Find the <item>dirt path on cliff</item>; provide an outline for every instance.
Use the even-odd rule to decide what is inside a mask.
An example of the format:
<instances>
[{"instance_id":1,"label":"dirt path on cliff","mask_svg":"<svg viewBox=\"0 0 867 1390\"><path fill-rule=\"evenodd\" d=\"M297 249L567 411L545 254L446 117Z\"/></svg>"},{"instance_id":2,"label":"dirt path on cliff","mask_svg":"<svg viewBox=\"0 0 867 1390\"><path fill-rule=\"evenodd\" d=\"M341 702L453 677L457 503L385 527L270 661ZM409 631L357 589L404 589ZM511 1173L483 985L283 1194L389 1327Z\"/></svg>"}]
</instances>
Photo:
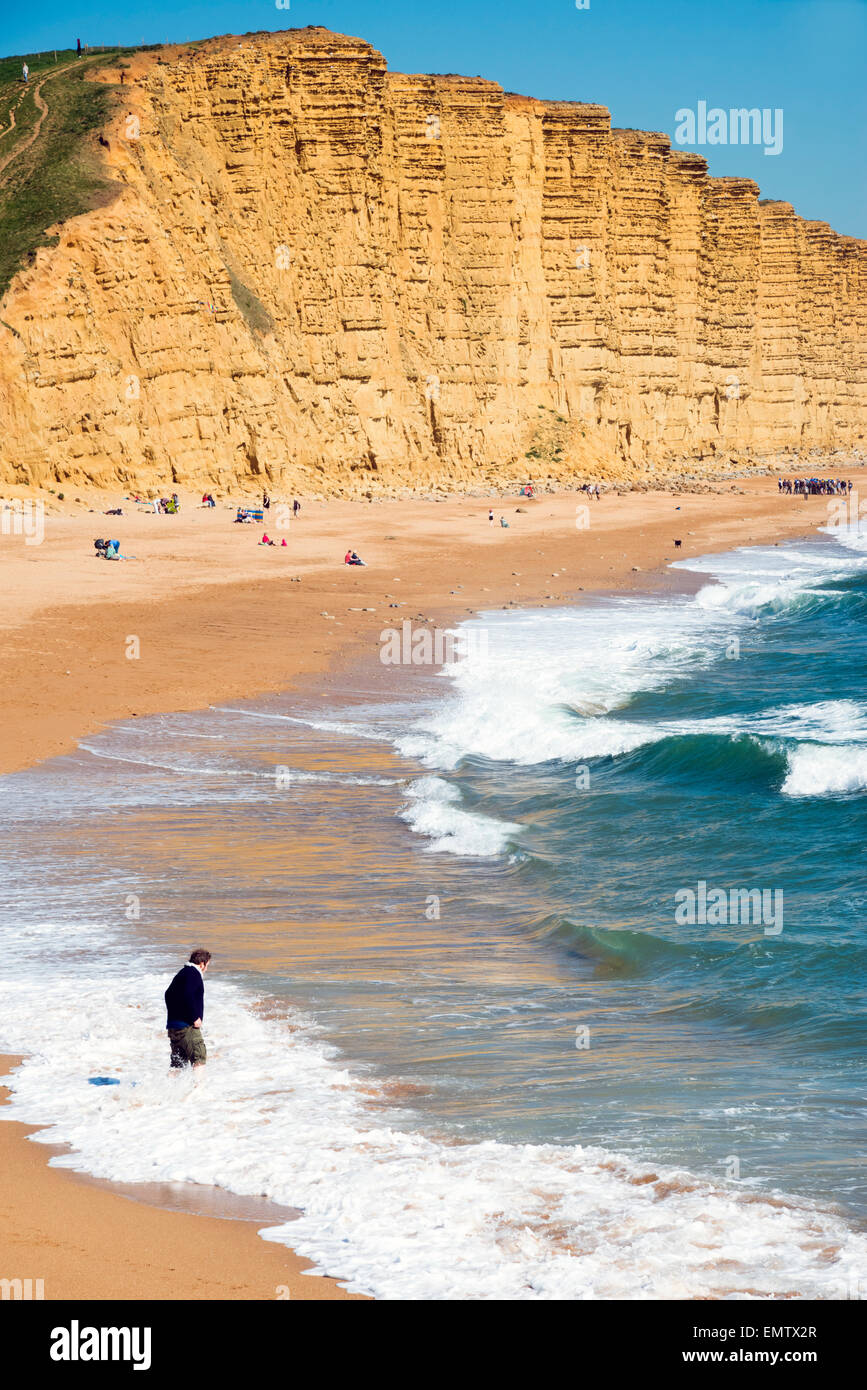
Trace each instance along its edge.
<instances>
[{"instance_id":1,"label":"dirt path on cliff","mask_svg":"<svg viewBox=\"0 0 867 1390\"><path fill-rule=\"evenodd\" d=\"M33 90L34 101L39 114L36 124L30 135L19 144L4 158L0 162L0 182L8 165L33 145L38 138L45 118L49 113L49 107L42 97L42 88L50 81L75 67L77 63L70 63L43 77L34 85ZM10 113L12 120L7 130L15 128L14 109ZM25 93L22 93L17 107ZM3 130L0 135L8 132Z\"/></svg>"},{"instance_id":2,"label":"dirt path on cliff","mask_svg":"<svg viewBox=\"0 0 867 1390\"><path fill-rule=\"evenodd\" d=\"M26 94L26 89L19 93L17 99L9 109L9 125L0 130L0 138L2 138L8 133L15 128L16 124L15 112Z\"/></svg>"}]
</instances>

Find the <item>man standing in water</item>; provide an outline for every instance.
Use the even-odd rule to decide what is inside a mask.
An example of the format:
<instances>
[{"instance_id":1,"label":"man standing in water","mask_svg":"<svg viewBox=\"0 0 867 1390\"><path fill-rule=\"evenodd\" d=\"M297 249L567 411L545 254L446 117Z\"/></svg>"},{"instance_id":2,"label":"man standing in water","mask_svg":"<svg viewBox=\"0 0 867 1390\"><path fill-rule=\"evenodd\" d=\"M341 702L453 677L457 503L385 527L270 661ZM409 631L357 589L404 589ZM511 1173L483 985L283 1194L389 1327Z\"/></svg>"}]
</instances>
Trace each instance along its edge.
<instances>
[{"instance_id":1,"label":"man standing in water","mask_svg":"<svg viewBox=\"0 0 867 1390\"><path fill-rule=\"evenodd\" d=\"M167 1013L167 1029L171 1050L171 1068L178 1069L190 1064L195 1068L204 1065L207 1059L207 1051L201 1032L204 1008L204 976L209 966L211 953L200 948L192 951L190 959L175 976L165 993Z\"/></svg>"}]
</instances>

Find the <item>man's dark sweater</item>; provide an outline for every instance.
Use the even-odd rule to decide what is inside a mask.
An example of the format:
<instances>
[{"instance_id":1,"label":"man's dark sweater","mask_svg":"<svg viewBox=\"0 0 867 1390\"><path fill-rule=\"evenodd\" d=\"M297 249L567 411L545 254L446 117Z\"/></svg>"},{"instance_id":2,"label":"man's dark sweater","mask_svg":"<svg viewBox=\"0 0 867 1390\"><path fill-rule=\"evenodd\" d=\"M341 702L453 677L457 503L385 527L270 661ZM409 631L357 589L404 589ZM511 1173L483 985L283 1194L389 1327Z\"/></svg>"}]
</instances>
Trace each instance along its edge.
<instances>
[{"instance_id":1,"label":"man's dark sweater","mask_svg":"<svg viewBox=\"0 0 867 1390\"><path fill-rule=\"evenodd\" d=\"M167 1030L181 1030L193 1025L198 1020L203 1018L204 1008L204 981L200 969L194 963L187 963L176 975L165 993L165 999L167 1011Z\"/></svg>"}]
</instances>

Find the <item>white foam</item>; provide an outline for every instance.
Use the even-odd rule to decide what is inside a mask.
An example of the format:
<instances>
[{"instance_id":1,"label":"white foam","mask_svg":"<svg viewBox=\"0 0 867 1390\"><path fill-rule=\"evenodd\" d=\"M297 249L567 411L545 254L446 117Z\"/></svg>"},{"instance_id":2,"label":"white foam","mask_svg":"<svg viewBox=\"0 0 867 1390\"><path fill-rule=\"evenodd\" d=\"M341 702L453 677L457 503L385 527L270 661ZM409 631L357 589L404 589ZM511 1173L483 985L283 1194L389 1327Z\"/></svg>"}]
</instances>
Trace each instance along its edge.
<instances>
[{"instance_id":1,"label":"white foam","mask_svg":"<svg viewBox=\"0 0 867 1390\"><path fill-rule=\"evenodd\" d=\"M867 550L867 519L853 514L856 510L850 502L848 509L849 518L835 525L829 525L819 529L829 535L839 544L847 548L864 554ZM856 506L859 511L864 507L864 502Z\"/></svg>"},{"instance_id":2,"label":"white foam","mask_svg":"<svg viewBox=\"0 0 867 1390\"><path fill-rule=\"evenodd\" d=\"M253 1010L240 988L218 979L208 981L205 1026L211 1057L204 1072L169 1077L161 998L172 964L145 950L128 969L121 940L97 925L89 930L53 922L6 932L4 1009L0 1022L0 1047L32 1054L12 1078L13 1099L2 1115L44 1126L39 1140L73 1146L53 1163L122 1182L183 1181L220 1186L240 1195L263 1195L303 1211L301 1219L263 1233L311 1258L319 1271L347 1280L352 1288L388 1298L504 1299L689 1298L739 1296L844 1297L867 1250L867 1241L837 1216L806 1204L768 1201L739 1187L728 1189L671 1169L652 1169L602 1149L554 1145L444 1142L413 1127L412 1117L368 1108L354 1076L303 1017L267 1018ZM119 1076L121 1085L103 1088L87 1085L92 1074Z\"/></svg>"},{"instance_id":3,"label":"white foam","mask_svg":"<svg viewBox=\"0 0 867 1390\"><path fill-rule=\"evenodd\" d=\"M270 776L273 781L273 773L269 774L255 771L251 769L236 769L220 767L178 765L160 760L129 756L97 747L82 741L78 746L82 750L97 758L116 763L124 763L140 767L147 767L186 776L243 777L261 778Z\"/></svg>"},{"instance_id":4,"label":"white foam","mask_svg":"<svg viewBox=\"0 0 867 1390\"><path fill-rule=\"evenodd\" d=\"M234 768L222 765L213 766L198 764L192 765L172 763L153 759L138 758L101 748L82 742L78 747L92 756L111 762L122 763L178 774L184 777L244 778L272 785L276 782L278 766L280 783L283 787L291 782L343 785L395 785L398 780L373 776L368 777L342 776L338 774L313 772L276 763L268 768Z\"/></svg>"},{"instance_id":5,"label":"white foam","mask_svg":"<svg viewBox=\"0 0 867 1390\"><path fill-rule=\"evenodd\" d=\"M860 569L865 561L829 544L793 547L757 547L681 562L676 565L716 578L691 599L618 599L577 609L493 613L465 625L465 630L487 629L487 661L455 663L443 669L443 678L451 684L447 699L396 740L398 751L438 770L449 770L471 755L522 765L619 755L674 732L675 726L654 726L616 716L636 694L661 687L725 658L731 638L762 614L770 614L815 596L831 581Z\"/></svg>"},{"instance_id":6,"label":"white foam","mask_svg":"<svg viewBox=\"0 0 867 1390\"><path fill-rule=\"evenodd\" d=\"M839 744L845 741L856 747L867 742L867 705L860 701L842 699L809 703L793 703L754 712L694 719L660 721L652 726L655 736L663 737L696 734L718 734L733 737L748 735L775 746L803 742Z\"/></svg>"},{"instance_id":7,"label":"white foam","mask_svg":"<svg viewBox=\"0 0 867 1390\"><path fill-rule=\"evenodd\" d=\"M756 547L679 562L674 566L712 575L715 580L689 599L637 600L631 597L577 609L491 613L462 626L469 652L484 648L485 661L461 661L444 666L441 678L449 682L447 697L394 739L397 751L441 772L453 769L469 756L526 766L552 761L581 765L586 760L617 756L674 735L710 733L842 743L867 737L864 706L852 701L824 701L811 706L794 704L760 714L702 720L637 722L616 714L638 693L655 689L725 658L732 637L762 614L773 614L816 596L830 582L861 568L863 561L832 545L815 544L792 547ZM400 814L418 833L430 835L434 850L489 855L504 849L515 829L461 809L459 797L427 778ZM789 795L802 795L803 778L791 770L783 789ZM834 787L830 756L826 765ZM820 783L811 767L814 788Z\"/></svg>"},{"instance_id":8,"label":"white foam","mask_svg":"<svg viewBox=\"0 0 867 1390\"><path fill-rule=\"evenodd\" d=\"M594 608L490 615L483 621L488 630L487 662L456 663L443 670L452 687L448 697L395 743L399 752L419 759L432 768L450 769L469 754L526 766L557 759L564 761L619 754L655 737L644 725L606 718L639 691L657 688L684 672L714 659L715 652L707 637L710 624L702 618L696 623L694 606L673 601L679 612L673 621L669 606L620 602Z\"/></svg>"},{"instance_id":9,"label":"white foam","mask_svg":"<svg viewBox=\"0 0 867 1390\"><path fill-rule=\"evenodd\" d=\"M787 752L788 772L781 789L784 795L792 797L821 797L858 794L867 791L867 746L833 746L818 744L806 744Z\"/></svg>"},{"instance_id":10,"label":"white foam","mask_svg":"<svg viewBox=\"0 0 867 1390\"><path fill-rule=\"evenodd\" d=\"M446 852L471 857L493 857L503 852L509 841L522 830L519 825L503 821L463 808L459 789L438 777L423 777L408 785L404 792L408 802L399 814L417 833L430 837L428 852Z\"/></svg>"},{"instance_id":11,"label":"white foam","mask_svg":"<svg viewBox=\"0 0 867 1390\"><path fill-rule=\"evenodd\" d=\"M264 721L297 725L324 732L375 742L388 741L390 735L367 724L309 716L289 715L257 710L245 710L228 707L211 706L215 713L236 715L251 721Z\"/></svg>"}]
</instances>

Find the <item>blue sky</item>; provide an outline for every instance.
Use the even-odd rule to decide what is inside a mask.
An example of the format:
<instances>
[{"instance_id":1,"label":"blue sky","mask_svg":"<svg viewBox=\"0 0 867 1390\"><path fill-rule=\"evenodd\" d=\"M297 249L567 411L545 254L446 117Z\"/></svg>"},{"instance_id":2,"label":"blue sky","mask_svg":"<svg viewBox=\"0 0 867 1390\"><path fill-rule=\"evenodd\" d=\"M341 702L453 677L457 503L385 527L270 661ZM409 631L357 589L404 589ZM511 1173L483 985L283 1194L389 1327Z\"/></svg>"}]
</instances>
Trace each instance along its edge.
<instances>
[{"instance_id":1,"label":"blue sky","mask_svg":"<svg viewBox=\"0 0 867 1390\"><path fill-rule=\"evenodd\" d=\"M679 110L699 107L782 109L782 152L766 156L762 146L718 144L698 148L716 175L738 174L756 179L764 197L787 199L802 216L828 221L839 232L867 238L867 80L867 0L592 0L580 10L572 0L290 0L290 8L278 8L274 0L226 0L208 5L161 0L139 7L71 0L44 0L36 7L22 6L0 20L0 55L72 46L77 37L94 44L182 41L224 33L318 25L365 38L382 51L393 71L456 72L487 77L511 90L539 97L598 102L610 107L614 125L664 131L674 138Z\"/></svg>"}]
</instances>

